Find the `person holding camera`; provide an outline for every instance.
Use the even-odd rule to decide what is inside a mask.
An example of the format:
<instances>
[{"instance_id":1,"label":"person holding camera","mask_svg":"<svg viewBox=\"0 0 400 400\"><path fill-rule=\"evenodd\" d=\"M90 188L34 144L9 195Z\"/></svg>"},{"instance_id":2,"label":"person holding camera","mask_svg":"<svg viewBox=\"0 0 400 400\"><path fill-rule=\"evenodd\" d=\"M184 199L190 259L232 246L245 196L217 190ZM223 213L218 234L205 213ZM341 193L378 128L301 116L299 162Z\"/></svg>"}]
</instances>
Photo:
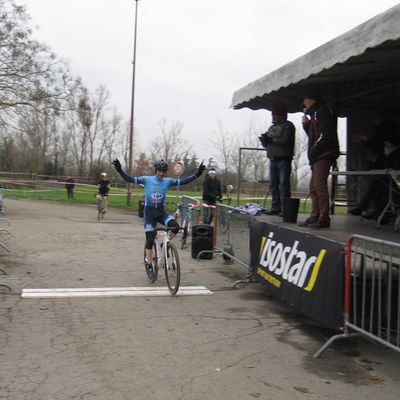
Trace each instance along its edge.
<instances>
[{"instance_id":1,"label":"person holding camera","mask_svg":"<svg viewBox=\"0 0 400 400\"><path fill-rule=\"evenodd\" d=\"M295 137L295 128L292 122L287 120L287 111L282 107L277 106L272 109L272 124L267 131L259 137L260 142L267 150L267 156L270 161L269 169L270 177L270 190L272 197L272 208L264 213L268 215L281 215L282 198L291 197L290 174L291 176L291 165L294 153Z\"/></svg>"}]
</instances>

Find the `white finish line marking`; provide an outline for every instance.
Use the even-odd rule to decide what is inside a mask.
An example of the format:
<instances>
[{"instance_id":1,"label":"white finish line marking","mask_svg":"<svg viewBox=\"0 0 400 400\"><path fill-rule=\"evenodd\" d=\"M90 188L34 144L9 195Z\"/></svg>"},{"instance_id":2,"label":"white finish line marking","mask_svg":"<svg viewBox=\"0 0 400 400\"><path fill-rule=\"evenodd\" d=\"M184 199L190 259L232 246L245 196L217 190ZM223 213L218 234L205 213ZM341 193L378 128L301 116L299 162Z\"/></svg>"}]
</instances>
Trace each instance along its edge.
<instances>
[{"instance_id":1,"label":"white finish line marking","mask_svg":"<svg viewBox=\"0 0 400 400\"><path fill-rule=\"evenodd\" d=\"M138 296L170 296L170 293L167 287L121 287L117 288L52 288L22 289L21 298L54 298L77 297L105 297ZM210 295L214 293L203 286L181 286L175 296L186 295Z\"/></svg>"}]
</instances>

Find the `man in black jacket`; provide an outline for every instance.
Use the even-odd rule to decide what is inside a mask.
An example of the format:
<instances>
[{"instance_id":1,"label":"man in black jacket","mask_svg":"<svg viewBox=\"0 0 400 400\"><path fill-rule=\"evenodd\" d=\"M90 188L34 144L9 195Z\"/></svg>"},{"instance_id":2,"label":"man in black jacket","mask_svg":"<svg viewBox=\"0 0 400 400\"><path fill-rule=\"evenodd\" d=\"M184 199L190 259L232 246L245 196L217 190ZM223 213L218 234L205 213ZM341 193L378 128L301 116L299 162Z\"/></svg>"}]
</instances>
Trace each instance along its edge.
<instances>
[{"instance_id":1,"label":"man in black jacket","mask_svg":"<svg viewBox=\"0 0 400 400\"><path fill-rule=\"evenodd\" d=\"M281 209L282 199L286 197L291 197L291 193L290 180L292 159L294 154L295 136L295 128L293 124L287 120L287 110L277 106L272 109L272 124L266 133L262 134L259 138L262 144L267 150L267 156L270 161L269 171L270 179L270 190L272 197L272 208L264 213L268 215L280 215Z\"/></svg>"},{"instance_id":2,"label":"man in black jacket","mask_svg":"<svg viewBox=\"0 0 400 400\"><path fill-rule=\"evenodd\" d=\"M312 205L312 211L310 216L306 221L299 223L299 226L308 227L317 229L330 227L328 180L330 168L339 155L339 144L337 132L337 117L331 107L323 103L318 92L314 91L309 91L304 96L304 114L302 122L305 131L308 137L308 157L311 168L311 176L309 186Z\"/></svg>"},{"instance_id":3,"label":"man in black jacket","mask_svg":"<svg viewBox=\"0 0 400 400\"><path fill-rule=\"evenodd\" d=\"M204 203L207 205L215 206L218 199L219 202L222 198L221 185L217 177L216 178L216 173L215 169L211 168L205 178L203 185L203 194L202 198ZM204 211L203 224L211 224L214 214L214 207L204 207Z\"/></svg>"}]
</instances>

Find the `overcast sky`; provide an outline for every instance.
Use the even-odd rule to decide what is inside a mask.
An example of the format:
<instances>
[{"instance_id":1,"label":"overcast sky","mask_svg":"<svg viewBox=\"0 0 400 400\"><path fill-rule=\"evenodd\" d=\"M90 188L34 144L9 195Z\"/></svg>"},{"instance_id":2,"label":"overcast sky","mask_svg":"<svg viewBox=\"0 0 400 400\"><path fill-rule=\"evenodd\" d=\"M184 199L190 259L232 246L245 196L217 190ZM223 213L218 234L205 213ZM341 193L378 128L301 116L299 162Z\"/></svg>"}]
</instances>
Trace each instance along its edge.
<instances>
[{"instance_id":1,"label":"overcast sky","mask_svg":"<svg viewBox=\"0 0 400 400\"><path fill-rule=\"evenodd\" d=\"M211 149L206 145L221 121L225 131L242 134L251 124L262 131L270 121L268 111L234 110L229 108L234 91L319 46L398 3L393 0L366 1L362 0L275 0L139 0L138 5L138 24L136 68L135 125L137 132L137 142L141 150L145 150L151 140L160 134L158 124L161 119L167 119L171 123L179 121L184 124L183 135L193 146L200 157L208 157ZM34 37L49 45L58 56L68 60L73 74L81 76L85 84L93 90L103 83L111 93L111 100L128 122L130 116L135 0L17 0L21 4L25 4L34 24L39 28Z\"/></svg>"}]
</instances>

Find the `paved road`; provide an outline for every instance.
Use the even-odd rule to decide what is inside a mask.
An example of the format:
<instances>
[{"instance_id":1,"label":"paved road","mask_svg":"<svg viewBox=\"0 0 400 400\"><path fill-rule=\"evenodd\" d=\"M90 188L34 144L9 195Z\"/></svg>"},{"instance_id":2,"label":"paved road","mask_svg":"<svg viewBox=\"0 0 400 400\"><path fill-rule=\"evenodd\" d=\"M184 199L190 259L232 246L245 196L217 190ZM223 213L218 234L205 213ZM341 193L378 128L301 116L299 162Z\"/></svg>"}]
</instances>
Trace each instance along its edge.
<instances>
[{"instance_id":1,"label":"paved road","mask_svg":"<svg viewBox=\"0 0 400 400\"><path fill-rule=\"evenodd\" d=\"M183 285L205 286L214 293L208 296L59 298L53 299L24 299L20 294L23 288L149 287L142 265L143 240L142 221L135 215L111 210L104 221L97 223L95 207L39 202L18 201L6 199L7 216L12 222L12 237L0 236L12 252L9 256L2 252L0 261L9 274L0 279L13 287L13 294L0 289L0 399L21 400L51 400L82 399L86 400L177 399L185 400L200 399L377 399L399 399L400 359L398 354L360 340L339 343L318 360L311 357L331 333L315 326L301 318L257 284L243 285L234 291L231 284L246 274L239 265L224 266L220 257L200 262L192 260L188 251L180 252L183 266ZM165 286L161 280L157 285Z\"/></svg>"}]
</instances>

